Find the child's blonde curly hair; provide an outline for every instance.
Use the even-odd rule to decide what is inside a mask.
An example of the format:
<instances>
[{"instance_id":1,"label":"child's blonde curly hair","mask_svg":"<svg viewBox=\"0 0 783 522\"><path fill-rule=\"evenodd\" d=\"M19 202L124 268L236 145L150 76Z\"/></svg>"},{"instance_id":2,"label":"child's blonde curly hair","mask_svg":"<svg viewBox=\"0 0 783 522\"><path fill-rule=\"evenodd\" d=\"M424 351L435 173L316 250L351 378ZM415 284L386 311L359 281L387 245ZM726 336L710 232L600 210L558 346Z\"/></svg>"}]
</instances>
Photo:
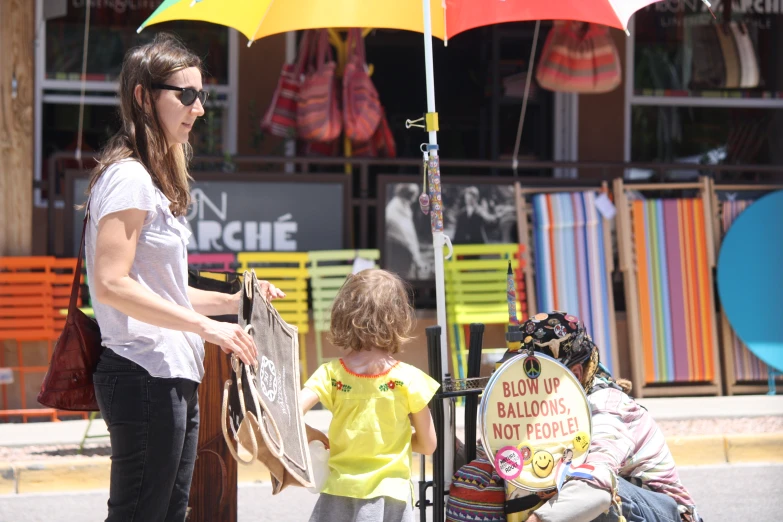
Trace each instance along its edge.
<instances>
[{"instance_id":1,"label":"child's blonde curly hair","mask_svg":"<svg viewBox=\"0 0 783 522\"><path fill-rule=\"evenodd\" d=\"M403 344L411 340L410 334L415 324L415 314L409 300L405 283L396 275L387 271L378 269L368 269L348 277L335 299L331 313L331 341L338 347L355 351L368 350L374 347L392 354L399 352Z\"/></svg>"}]
</instances>

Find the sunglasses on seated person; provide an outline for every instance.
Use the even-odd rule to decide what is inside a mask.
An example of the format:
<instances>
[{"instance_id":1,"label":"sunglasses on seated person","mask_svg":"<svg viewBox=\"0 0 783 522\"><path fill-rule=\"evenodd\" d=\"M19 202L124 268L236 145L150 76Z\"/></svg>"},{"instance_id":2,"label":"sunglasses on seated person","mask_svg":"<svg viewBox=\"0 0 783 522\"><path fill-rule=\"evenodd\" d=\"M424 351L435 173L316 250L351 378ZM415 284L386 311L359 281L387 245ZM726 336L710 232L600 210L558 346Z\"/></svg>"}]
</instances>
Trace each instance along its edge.
<instances>
[{"instance_id":1,"label":"sunglasses on seated person","mask_svg":"<svg viewBox=\"0 0 783 522\"><path fill-rule=\"evenodd\" d=\"M181 92L180 99L181 103L186 106L189 106L195 103L196 99L199 99L202 105L205 103L208 97L209 93L203 90L199 91L193 88L189 87L184 88L165 84L161 84L155 83L150 86L154 89L159 89L177 91Z\"/></svg>"}]
</instances>

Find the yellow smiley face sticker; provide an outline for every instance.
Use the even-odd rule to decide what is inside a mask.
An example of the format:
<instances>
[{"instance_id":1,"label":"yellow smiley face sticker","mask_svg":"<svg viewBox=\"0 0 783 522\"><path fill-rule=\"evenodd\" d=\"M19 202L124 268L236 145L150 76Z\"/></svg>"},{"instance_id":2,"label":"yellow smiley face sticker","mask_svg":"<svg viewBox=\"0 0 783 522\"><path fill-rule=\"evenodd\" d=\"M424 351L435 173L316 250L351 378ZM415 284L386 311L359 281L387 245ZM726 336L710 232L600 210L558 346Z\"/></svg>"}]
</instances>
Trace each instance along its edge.
<instances>
[{"instance_id":1,"label":"yellow smiley face sticker","mask_svg":"<svg viewBox=\"0 0 783 522\"><path fill-rule=\"evenodd\" d=\"M575 436L573 440L573 444L576 451L583 453L588 450L590 443L590 438L588 434L580 430Z\"/></svg>"},{"instance_id":2,"label":"yellow smiley face sticker","mask_svg":"<svg viewBox=\"0 0 783 522\"><path fill-rule=\"evenodd\" d=\"M532 461L532 469L534 474L540 478L546 478L552 473L554 466L554 458L548 451L542 450L535 451Z\"/></svg>"}]
</instances>

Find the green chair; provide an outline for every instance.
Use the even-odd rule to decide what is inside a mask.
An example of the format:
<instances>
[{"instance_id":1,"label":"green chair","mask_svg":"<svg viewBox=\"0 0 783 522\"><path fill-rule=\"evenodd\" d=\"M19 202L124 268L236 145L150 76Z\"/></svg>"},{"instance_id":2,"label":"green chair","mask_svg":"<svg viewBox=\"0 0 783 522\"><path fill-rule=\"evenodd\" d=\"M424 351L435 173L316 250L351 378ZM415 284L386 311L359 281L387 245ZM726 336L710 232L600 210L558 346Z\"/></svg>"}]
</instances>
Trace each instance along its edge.
<instances>
[{"instance_id":1,"label":"green chair","mask_svg":"<svg viewBox=\"0 0 783 522\"><path fill-rule=\"evenodd\" d=\"M449 337L452 360L452 370L456 378L464 378L466 374L466 365L468 349L466 336L462 330L471 323L496 324L508 325L509 321L507 297L507 271L510 260L517 289L517 318L524 320L524 290L521 286L521 278L519 244L480 244L478 245L454 245L453 257L445 262L445 281L447 320L452 329L452 333ZM490 354L502 354L507 350L505 346L501 348L484 348L481 353Z\"/></svg>"}]
</instances>

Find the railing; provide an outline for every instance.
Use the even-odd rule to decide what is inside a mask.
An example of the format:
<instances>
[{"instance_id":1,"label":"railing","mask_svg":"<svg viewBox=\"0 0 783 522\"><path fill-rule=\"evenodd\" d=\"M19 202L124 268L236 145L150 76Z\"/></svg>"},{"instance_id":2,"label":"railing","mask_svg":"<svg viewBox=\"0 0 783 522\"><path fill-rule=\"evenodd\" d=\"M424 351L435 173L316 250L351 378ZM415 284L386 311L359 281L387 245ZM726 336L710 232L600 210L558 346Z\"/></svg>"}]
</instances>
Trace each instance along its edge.
<instances>
[{"instance_id":1,"label":"railing","mask_svg":"<svg viewBox=\"0 0 783 522\"><path fill-rule=\"evenodd\" d=\"M590 185L620 177L656 182L664 182L694 178L699 175L708 176L719 182L770 182L783 181L783 166L765 165L710 165L675 163L571 162L545 161L532 161L520 162L515 173L509 161L451 159L447 157L441 159L446 184L450 176L508 178L531 186L561 184L571 186ZM372 227L377 221L379 200L377 176L386 174L417 175L419 180L423 174L423 161L419 158L375 159L367 158L251 156L233 156L228 162L221 156L214 157L198 156L193 159L193 171L204 170L234 172L262 177L266 174L329 173L350 171L352 182L351 204L353 227L353 248L378 248ZM66 199L63 184L65 169L90 169L95 165L94 156L85 155L79 167L71 153L60 152L52 155L48 161L48 180L35 183L36 188L47 188L48 216L47 255L56 255L54 233L56 221L55 207ZM556 177L564 172L578 177Z\"/></svg>"}]
</instances>

